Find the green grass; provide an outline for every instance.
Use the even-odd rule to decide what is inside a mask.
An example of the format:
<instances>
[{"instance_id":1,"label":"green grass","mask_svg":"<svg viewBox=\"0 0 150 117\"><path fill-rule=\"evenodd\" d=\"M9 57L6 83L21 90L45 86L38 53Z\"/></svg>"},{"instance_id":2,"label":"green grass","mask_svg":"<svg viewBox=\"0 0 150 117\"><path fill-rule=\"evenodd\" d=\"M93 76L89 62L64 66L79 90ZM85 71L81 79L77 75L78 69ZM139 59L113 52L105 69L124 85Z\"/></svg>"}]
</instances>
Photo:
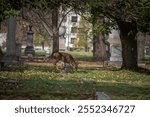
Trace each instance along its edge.
<instances>
[{"instance_id":1,"label":"green grass","mask_svg":"<svg viewBox=\"0 0 150 117\"><path fill-rule=\"evenodd\" d=\"M3 90L0 87L0 99L92 99L92 94L96 91L104 92L109 95L112 99L150 99L150 75L146 74L141 74L141 73L124 70L113 71L101 69L92 69L92 70L84 68L78 68L80 69L76 72L72 73L67 73L55 72L52 67L51 67L46 64L39 64L35 65L31 64L27 64L24 69L24 72L12 71L0 71L0 78L6 78L19 79L20 82L19 87L15 87L12 91L10 87L5 87L8 89Z\"/></svg>"},{"instance_id":2,"label":"green grass","mask_svg":"<svg viewBox=\"0 0 150 117\"><path fill-rule=\"evenodd\" d=\"M150 63L150 55L145 55L145 56L144 60L147 61L149 61Z\"/></svg>"},{"instance_id":3,"label":"green grass","mask_svg":"<svg viewBox=\"0 0 150 117\"><path fill-rule=\"evenodd\" d=\"M143 73L136 72L125 70L116 70L114 71L106 69L100 68L84 68L80 66L78 70L79 71L77 71L73 73L66 73L55 71L54 68L47 63L25 63L25 67L21 70L17 68L13 68L13 70L1 71L0 72L0 99L93 99L93 95L95 91L99 91L105 93L111 97L111 99L150 99L150 75ZM73 51L75 52L69 52L78 60L91 61L92 59L92 53L88 52L79 52ZM20 82L19 83L14 85L15 84L11 85L9 83L5 82L4 83L5 79L16 79Z\"/></svg>"},{"instance_id":4,"label":"green grass","mask_svg":"<svg viewBox=\"0 0 150 117\"><path fill-rule=\"evenodd\" d=\"M79 60L92 60L92 52L88 52L80 51L81 52L75 51L70 51L69 53L73 56Z\"/></svg>"}]
</instances>

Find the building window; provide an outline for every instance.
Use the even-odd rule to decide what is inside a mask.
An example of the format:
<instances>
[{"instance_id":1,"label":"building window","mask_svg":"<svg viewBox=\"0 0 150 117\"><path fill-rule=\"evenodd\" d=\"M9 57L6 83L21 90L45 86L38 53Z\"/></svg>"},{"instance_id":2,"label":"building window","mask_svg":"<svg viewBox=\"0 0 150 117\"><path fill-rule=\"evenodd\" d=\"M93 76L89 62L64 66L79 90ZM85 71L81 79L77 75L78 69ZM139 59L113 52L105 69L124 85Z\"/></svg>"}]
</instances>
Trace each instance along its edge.
<instances>
[{"instance_id":1,"label":"building window","mask_svg":"<svg viewBox=\"0 0 150 117\"><path fill-rule=\"evenodd\" d=\"M77 27L71 27L71 33L77 33Z\"/></svg>"},{"instance_id":2,"label":"building window","mask_svg":"<svg viewBox=\"0 0 150 117\"><path fill-rule=\"evenodd\" d=\"M71 19L72 22L77 22L77 18L79 17L76 16L72 16Z\"/></svg>"},{"instance_id":3,"label":"building window","mask_svg":"<svg viewBox=\"0 0 150 117\"><path fill-rule=\"evenodd\" d=\"M77 38L71 38L71 44L74 44L76 39Z\"/></svg>"}]
</instances>

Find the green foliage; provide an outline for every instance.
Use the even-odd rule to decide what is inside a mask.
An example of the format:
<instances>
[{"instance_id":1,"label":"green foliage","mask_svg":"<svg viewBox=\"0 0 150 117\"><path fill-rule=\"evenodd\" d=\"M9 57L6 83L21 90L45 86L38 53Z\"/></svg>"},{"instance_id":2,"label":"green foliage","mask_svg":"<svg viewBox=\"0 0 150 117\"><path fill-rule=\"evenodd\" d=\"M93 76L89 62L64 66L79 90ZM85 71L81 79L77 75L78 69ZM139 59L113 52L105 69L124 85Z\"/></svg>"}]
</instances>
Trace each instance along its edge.
<instances>
[{"instance_id":1,"label":"green foliage","mask_svg":"<svg viewBox=\"0 0 150 117\"><path fill-rule=\"evenodd\" d=\"M93 35L102 34L102 35L107 34L109 34L111 29L112 29L112 26L113 28L115 23L110 21L104 21L98 24L96 23L94 27L93 28ZM97 25L96 26L96 24L97 24Z\"/></svg>"},{"instance_id":2,"label":"green foliage","mask_svg":"<svg viewBox=\"0 0 150 117\"><path fill-rule=\"evenodd\" d=\"M48 8L48 4L47 0L31 0L33 1L29 0L24 0L23 2L24 6L30 9L31 7L31 9L34 8L38 8L42 10L47 9ZM49 2L50 2L50 1L49 0Z\"/></svg>"},{"instance_id":3,"label":"green foliage","mask_svg":"<svg viewBox=\"0 0 150 117\"><path fill-rule=\"evenodd\" d=\"M35 54L35 56L40 57L40 56L44 56L45 58L46 52L44 51L36 51Z\"/></svg>"},{"instance_id":4,"label":"green foliage","mask_svg":"<svg viewBox=\"0 0 150 117\"><path fill-rule=\"evenodd\" d=\"M37 8L43 10L51 9L55 9L56 8L61 6L59 5L67 5L68 0L67 2L67 0L31 0L33 1L29 0L23 0L24 6L28 8Z\"/></svg>"},{"instance_id":5,"label":"green foliage","mask_svg":"<svg viewBox=\"0 0 150 117\"><path fill-rule=\"evenodd\" d=\"M84 48L88 47L88 44L91 37L90 33L91 34L90 28L91 30L91 24L87 21L82 18L80 20L78 29L77 34L77 39L75 43L75 47L80 48Z\"/></svg>"},{"instance_id":6,"label":"green foliage","mask_svg":"<svg viewBox=\"0 0 150 117\"><path fill-rule=\"evenodd\" d=\"M9 10L5 10L4 13L5 19L7 19L12 16L15 17L20 15L20 11L19 11L12 9L7 9Z\"/></svg>"},{"instance_id":7,"label":"green foliage","mask_svg":"<svg viewBox=\"0 0 150 117\"><path fill-rule=\"evenodd\" d=\"M44 41L45 40L43 36L39 34L36 34L36 38L34 40L34 44L37 45L41 45Z\"/></svg>"},{"instance_id":8,"label":"green foliage","mask_svg":"<svg viewBox=\"0 0 150 117\"><path fill-rule=\"evenodd\" d=\"M0 5L0 21L4 20L12 16L15 17L20 15L20 11L22 6L21 1L22 0L16 0L18 1L14 0L1 0Z\"/></svg>"},{"instance_id":9,"label":"green foliage","mask_svg":"<svg viewBox=\"0 0 150 117\"><path fill-rule=\"evenodd\" d=\"M138 29L143 32L145 32L149 31L150 19L149 11L150 9L150 4L149 0L110 0L112 1L108 0L87 0L87 2L91 8L92 14L96 15L94 16L99 16L97 15L102 14L109 19L115 21L123 21L127 22L136 21L137 25L138 25ZM105 28L100 29L103 31L104 29Z\"/></svg>"},{"instance_id":10,"label":"green foliage","mask_svg":"<svg viewBox=\"0 0 150 117\"><path fill-rule=\"evenodd\" d=\"M68 52L78 60L84 60L91 61L93 57L92 54L92 52L87 52L83 51L79 50L81 51L76 51L70 52Z\"/></svg>"},{"instance_id":11,"label":"green foliage","mask_svg":"<svg viewBox=\"0 0 150 117\"><path fill-rule=\"evenodd\" d=\"M139 15L139 19L138 17L137 22L138 26L137 24L139 31L144 32L150 32L150 27L149 29L150 25L150 12L145 12L145 11L149 11L150 10L150 6L148 7L143 8L144 11Z\"/></svg>"}]
</instances>

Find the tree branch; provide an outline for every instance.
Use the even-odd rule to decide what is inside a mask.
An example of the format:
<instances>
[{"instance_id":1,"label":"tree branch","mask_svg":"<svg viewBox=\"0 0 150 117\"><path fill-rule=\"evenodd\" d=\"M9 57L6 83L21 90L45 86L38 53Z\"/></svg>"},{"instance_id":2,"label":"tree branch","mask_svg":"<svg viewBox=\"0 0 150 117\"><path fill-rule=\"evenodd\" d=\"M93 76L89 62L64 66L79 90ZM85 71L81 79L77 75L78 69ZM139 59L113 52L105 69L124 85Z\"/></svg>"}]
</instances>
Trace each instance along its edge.
<instances>
[{"instance_id":1,"label":"tree branch","mask_svg":"<svg viewBox=\"0 0 150 117\"><path fill-rule=\"evenodd\" d=\"M67 15L69 12L73 10L73 8L68 11L66 13L62 18L58 26L58 29L60 27L64 19Z\"/></svg>"}]
</instances>

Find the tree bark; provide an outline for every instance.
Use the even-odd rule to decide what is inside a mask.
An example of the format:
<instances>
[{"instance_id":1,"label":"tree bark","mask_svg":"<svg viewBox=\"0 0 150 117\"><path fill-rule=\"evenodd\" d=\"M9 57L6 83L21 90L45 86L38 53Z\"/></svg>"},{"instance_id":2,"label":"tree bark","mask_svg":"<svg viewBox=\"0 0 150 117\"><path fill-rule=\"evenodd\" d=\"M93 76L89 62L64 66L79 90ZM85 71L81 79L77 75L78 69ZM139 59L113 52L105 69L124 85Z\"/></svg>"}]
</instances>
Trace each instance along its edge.
<instances>
[{"instance_id":1,"label":"tree bark","mask_svg":"<svg viewBox=\"0 0 150 117\"><path fill-rule=\"evenodd\" d=\"M44 42L45 41L42 41L41 46L42 46L42 50L44 50L45 47Z\"/></svg>"},{"instance_id":2,"label":"tree bark","mask_svg":"<svg viewBox=\"0 0 150 117\"><path fill-rule=\"evenodd\" d=\"M88 45L88 41L87 37L88 39L87 35L88 31L85 35L85 42L84 46L85 52L88 52L89 50Z\"/></svg>"},{"instance_id":3,"label":"tree bark","mask_svg":"<svg viewBox=\"0 0 150 117\"><path fill-rule=\"evenodd\" d=\"M138 67L137 62L138 64L137 59L137 38L136 40L137 29L136 22L131 21L133 22L131 22L119 21L117 22L120 30L120 36L122 47L122 57L123 59L122 68L127 69L136 69Z\"/></svg>"},{"instance_id":4,"label":"tree bark","mask_svg":"<svg viewBox=\"0 0 150 117\"><path fill-rule=\"evenodd\" d=\"M104 41L105 40L105 36L103 34L99 33L97 33L97 34L93 36L93 59L95 60L104 61L106 58L106 49ZM93 29L98 27L97 26L97 25L102 24L104 21L103 17L99 17L95 16L95 12L93 8L91 11L91 12L93 15L94 16L92 24L93 25Z\"/></svg>"},{"instance_id":5,"label":"tree bark","mask_svg":"<svg viewBox=\"0 0 150 117\"><path fill-rule=\"evenodd\" d=\"M4 54L3 54L1 46L0 47L0 59L2 58ZM0 70L4 67L4 62L1 62L0 60Z\"/></svg>"},{"instance_id":6,"label":"tree bark","mask_svg":"<svg viewBox=\"0 0 150 117\"><path fill-rule=\"evenodd\" d=\"M96 60L104 61L106 58L106 50L104 42L103 44L103 40L105 37L103 35L99 34L93 37L93 59Z\"/></svg>"},{"instance_id":7,"label":"tree bark","mask_svg":"<svg viewBox=\"0 0 150 117\"><path fill-rule=\"evenodd\" d=\"M52 36L53 40L53 44L52 53L60 51L59 50L59 34L58 21L58 17L59 11L57 7L53 9L52 12L52 31L53 35Z\"/></svg>"}]
</instances>

